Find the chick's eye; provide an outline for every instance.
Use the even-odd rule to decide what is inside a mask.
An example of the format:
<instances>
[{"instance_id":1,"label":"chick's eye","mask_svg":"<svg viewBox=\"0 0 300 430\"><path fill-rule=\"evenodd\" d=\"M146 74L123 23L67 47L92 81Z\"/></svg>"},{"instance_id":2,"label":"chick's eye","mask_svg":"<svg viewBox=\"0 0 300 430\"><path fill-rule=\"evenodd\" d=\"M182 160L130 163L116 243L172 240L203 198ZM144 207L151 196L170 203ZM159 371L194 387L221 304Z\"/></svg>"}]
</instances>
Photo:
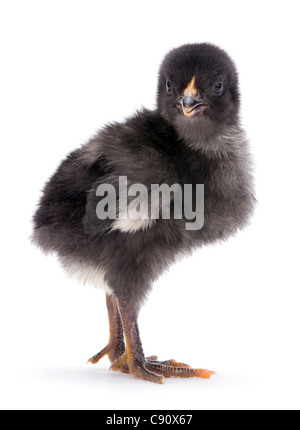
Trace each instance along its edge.
<instances>
[{"instance_id":1,"label":"chick's eye","mask_svg":"<svg viewBox=\"0 0 300 430\"><path fill-rule=\"evenodd\" d=\"M170 81L167 80L166 83L166 90L169 92L171 92L171 85Z\"/></svg>"},{"instance_id":2,"label":"chick's eye","mask_svg":"<svg viewBox=\"0 0 300 430\"><path fill-rule=\"evenodd\" d=\"M217 83L213 88L213 90L216 95L220 95L222 93L223 89L223 83L221 82L219 83Z\"/></svg>"}]
</instances>

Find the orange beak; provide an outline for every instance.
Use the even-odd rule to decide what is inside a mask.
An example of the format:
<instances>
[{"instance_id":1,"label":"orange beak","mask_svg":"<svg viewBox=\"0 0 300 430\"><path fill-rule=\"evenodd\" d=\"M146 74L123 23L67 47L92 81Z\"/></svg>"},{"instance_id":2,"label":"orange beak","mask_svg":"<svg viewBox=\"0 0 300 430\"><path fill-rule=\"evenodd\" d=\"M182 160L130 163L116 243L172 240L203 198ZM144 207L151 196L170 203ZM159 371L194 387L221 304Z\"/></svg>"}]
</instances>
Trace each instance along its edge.
<instances>
[{"instance_id":1,"label":"orange beak","mask_svg":"<svg viewBox=\"0 0 300 430\"><path fill-rule=\"evenodd\" d=\"M204 110L209 107L201 98L198 90L195 85L195 76L194 76L184 91L179 103L178 106L182 113L186 116L193 116L197 113L203 113Z\"/></svg>"}]
</instances>

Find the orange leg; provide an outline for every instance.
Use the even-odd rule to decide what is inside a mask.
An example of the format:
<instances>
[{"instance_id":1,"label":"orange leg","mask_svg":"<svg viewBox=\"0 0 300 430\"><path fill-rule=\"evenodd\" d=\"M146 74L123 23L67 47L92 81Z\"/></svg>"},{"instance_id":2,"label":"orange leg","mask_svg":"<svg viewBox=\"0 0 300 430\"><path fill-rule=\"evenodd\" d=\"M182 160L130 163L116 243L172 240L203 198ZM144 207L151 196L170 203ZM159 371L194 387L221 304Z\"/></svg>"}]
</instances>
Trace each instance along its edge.
<instances>
[{"instance_id":1,"label":"orange leg","mask_svg":"<svg viewBox=\"0 0 300 430\"><path fill-rule=\"evenodd\" d=\"M160 362L150 358L146 359L144 355L141 342L136 318L132 317L128 311L120 305L119 307L126 343L125 351L119 359L111 365L111 370L122 370L127 363L129 373L138 376L142 379L162 384L164 381L164 377L176 377L187 378L192 377L209 378L214 372L203 369L194 369L185 364L176 362L175 360L169 360Z\"/></svg>"},{"instance_id":2,"label":"orange leg","mask_svg":"<svg viewBox=\"0 0 300 430\"><path fill-rule=\"evenodd\" d=\"M103 356L107 355L112 364L111 369L135 375L142 379L162 384L164 381L164 377L176 377L187 378L192 377L209 378L214 372L203 369L195 369L185 363L180 363L173 359L172 360L158 361L156 356L153 356L145 358L143 351L138 328L137 319L130 314L125 308L119 305L117 299L113 296L107 296L106 301L108 310L110 335L108 345L87 361L93 364L97 363ZM124 336L125 334L126 346L125 348Z\"/></svg>"},{"instance_id":3,"label":"orange leg","mask_svg":"<svg viewBox=\"0 0 300 430\"><path fill-rule=\"evenodd\" d=\"M111 363L118 359L125 351L125 344L124 340L122 323L119 312L118 307L117 301L115 297L111 295L106 295L106 303L108 312L109 322L109 341L107 345L98 353L89 359L88 362L94 364L98 362L102 358L107 354Z\"/></svg>"}]
</instances>

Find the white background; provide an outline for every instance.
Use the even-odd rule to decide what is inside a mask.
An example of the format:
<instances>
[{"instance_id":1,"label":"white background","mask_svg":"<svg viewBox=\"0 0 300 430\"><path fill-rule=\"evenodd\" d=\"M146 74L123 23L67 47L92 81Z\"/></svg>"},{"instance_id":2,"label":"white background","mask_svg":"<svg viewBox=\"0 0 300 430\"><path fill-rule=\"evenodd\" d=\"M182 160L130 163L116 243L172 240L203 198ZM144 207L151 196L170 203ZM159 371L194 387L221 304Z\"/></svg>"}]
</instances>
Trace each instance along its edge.
<instances>
[{"instance_id":1,"label":"white background","mask_svg":"<svg viewBox=\"0 0 300 430\"><path fill-rule=\"evenodd\" d=\"M1 194L0 409L300 409L299 287L299 87L299 30L297 1L150 1L96 1L84 0L18 1L10 0L0 2L0 90ZM157 354L163 359L173 358L216 371L219 375L208 381L197 379L167 379L163 386L142 381L134 377L108 371L109 362L106 358L94 367L85 363L87 359L106 344L108 329L104 293L87 286L82 287L67 279L54 258L44 256L28 242L32 216L44 183L67 153L84 142L98 129L110 120L121 120L142 106L154 107L158 67L165 53L184 42L213 42L224 48L233 57L239 70L242 99L242 120L251 142L256 165L257 210L250 227L225 244L206 248L173 268L158 281L140 316L140 330L146 355Z\"/></svg>"}]
</instances>

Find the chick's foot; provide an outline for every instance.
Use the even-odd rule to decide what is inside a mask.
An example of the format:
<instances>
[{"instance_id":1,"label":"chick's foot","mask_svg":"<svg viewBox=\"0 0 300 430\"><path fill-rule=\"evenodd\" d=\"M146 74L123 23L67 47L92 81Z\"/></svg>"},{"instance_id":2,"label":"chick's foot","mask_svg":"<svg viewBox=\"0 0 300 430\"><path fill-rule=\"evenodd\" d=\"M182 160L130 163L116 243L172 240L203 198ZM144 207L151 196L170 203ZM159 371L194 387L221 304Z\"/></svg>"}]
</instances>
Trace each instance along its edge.
<instances>
[{"instance_id":1,"label":"chick's foot","mask_svg":"<svg viewBox=\"0 0 300 430\"><path fill-rule=\"evenodd\" d=\"M111 365L111 370L119 370L123 372L125 371L142 379L154 382L161 384L164 383L164 377L180 377L184 378L197 377L208 379L215 372L203 369L195 369L184 363L180 363L175 360L158 361L156 357L145 358L139 333L139 331L136 317L125 307L119 305L119 310L124 332L126 344L125 351L120 358Z\"/></svg>"},{"instance_id":2,"label":"chick's foot","mask_svg":"<svg viewBox=\"0 0 300 430\"><path fill-rule=\"evenodd\" d=\"M125 373L129 373L136 376L141 378L141 379L162 384L164 383L164 377L153 372L147 369L146 365L147 361L143 356L138 357L132 357L131 353L125 350L124 354L117 360L111 365L110 369L115 371L118 370Z\"/></svg>"},{"instance_id":3,"label":"chick's foot","mask_svg":"<svg viewBox=\"0 0 300 430\"><path fill-rule=\"evenodd\" d=\"M164 383L164 377L168 378L171 377L179 377L184 378L197 377L205 379L209 379L211 375L215 374L215 372L204 369L195 369L188 365L183 363L179 363L172 359L163 361L153 360L153 357L145 358L141 356L137 358L131 356L126 350L123 355L111 365L110 369L115 371L118 370L124 373L129 373L145 380L155 382L160 384Z\"/></svg>"}]
</instances>

